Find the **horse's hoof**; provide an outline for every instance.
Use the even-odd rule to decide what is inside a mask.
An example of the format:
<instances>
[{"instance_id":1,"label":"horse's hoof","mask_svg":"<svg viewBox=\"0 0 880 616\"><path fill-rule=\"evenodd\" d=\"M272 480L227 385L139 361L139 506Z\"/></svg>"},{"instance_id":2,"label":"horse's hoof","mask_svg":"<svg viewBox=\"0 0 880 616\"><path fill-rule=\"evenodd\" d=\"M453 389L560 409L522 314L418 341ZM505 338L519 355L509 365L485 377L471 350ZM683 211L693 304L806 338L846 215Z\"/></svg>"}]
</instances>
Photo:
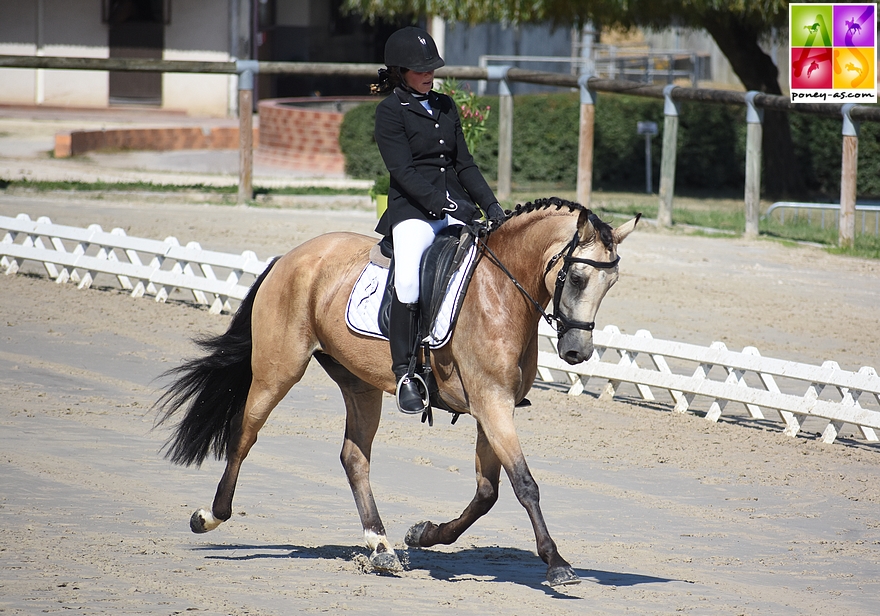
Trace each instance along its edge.
<instances>
[{"instance_id":1,"label":"horse's hoof","mask_svg":"<svg viewBox=\"0 0 880 616\"><path fill-rule=\"evenodd\" d=\"M547 576L547 584L552 587L578 584L582 581L570 566L562 566L548 569Z\"/></svg>"},{"instance_id":2,"label":"horse's hoof","mask_svg":"<svg viewBox=\"0 0 880 616\"><path fill-rule=\"evenodd\" d=\"M421 538L424 532L432 523L428 521L422 521L412 526L407 532L404 541L410 547L422 547L420 543Z\"/></svg>"},{"instance_id":3,"label":"horse's hoof","mask_svg":"<svg viewBox=\"0 0 880 616\"><path fill-rule=\"evenodd\" d=\"M370 563L375 571L386 572L398 572L403 570L402 564L394 552L385 551L387 552L374 552L370 557Z\"/></svg>"},{"instance_id":4,"label":"horse's hoof","mask_svg":"<svg viewBox=\"0 0 880 616\"><path fill-rule=\"evenodd\" d=\"M203 509L197 509L192 515L190 519L190 527L193 532L199 534L205 533L216 528L222 522L214 517L212 513Z\"/></svg>"}]
</instances>

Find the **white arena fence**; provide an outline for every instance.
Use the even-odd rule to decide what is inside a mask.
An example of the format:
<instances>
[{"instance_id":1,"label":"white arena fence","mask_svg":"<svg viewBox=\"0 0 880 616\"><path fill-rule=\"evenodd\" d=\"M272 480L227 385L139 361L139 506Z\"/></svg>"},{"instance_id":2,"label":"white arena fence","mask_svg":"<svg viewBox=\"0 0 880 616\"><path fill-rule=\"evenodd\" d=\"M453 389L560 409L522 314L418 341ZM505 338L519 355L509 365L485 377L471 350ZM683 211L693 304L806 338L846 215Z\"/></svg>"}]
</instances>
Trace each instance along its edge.
<instances>
[{"instance_id":1,"label":"white arena fence","mask_svg":"<svg viewBox=\"0 0 880 616\"><path fill-rule=\"evenodd\" d=\"M25 260L42 262L49 276L59 283L74 282L81 288L89 288L99 273L115 277L122 288L130 291L133 297L150 295L162 303L177 289L190 291L196 303L210 306L211 313L233 310L229 300L243 300L254 278L265 269L267 262L259 260L253 251L245 251L240 255L204 250L194 241L182 247L176 238L169 237L162 241L129 237L118 227L107 233L98 225L90 225L87 229L53 224L47 217L41 217L34 221L25 214L20 214L15 218L0 216L0 233L5 232L0 247L0 266L9 274L16 273ZM242 285L242 277L251 278Z\"/></svg>"},{"instance_id":2,"label":"white arena fence","mask_svg":"<svg viewBox=\"0 0 880 616\"><path fill-rule=\"evenodd\" d=\"M553 373L563 373L568 382L570 394L581 394L591 378L607 381L600 397L610 398L617 394L622 383L633 384L642 400L655 401L654 389L667 392L674 404L674 412L683 413L693 408L697 396L709 404L705 418L717 422L731 401L743 405L751 420L779 419L784 423L784 434L794 437L802 430L807 419L814 418L826 424L820 439L830 444L839 436L844 425L854 426L866 441L878 442L876 430L880 429L880 378L873 367L863 367L857 372L842 370L835 361L826 361L820 366L763 357L755 347L747 347L741 352L729 351L721 341L705 347L674 341L653 339L649 331L641 330L634 335L624 335L613 324L593 333L595 352L587 362L572 367L553 352L539 351L539 378L548 382L558 382ZM542 321L539 335L555 346L557 338L554 330ZM765 417L764 410L774 411L772 418Z\"/></svg>"},{"instance_id":3,"label":"white arena fence","mask_svg":"<svg viewBox=\"0 0 880 616\"><path fill-rule=\"evenodd\" d=\"M751 421L783 421L785 434L794 437L804 428L804 421L820 421L825 425L821 437L825 443L835 442L845 425L853 426L866 441L877 442L880 428L880 378L873 367L863 367L857 372L843 370L832 360L818 366L764 357L753 346L736 353L717 341L708 347L655 339L645 330L627 336L613 326L593 332L595 352L587 362L571 367L554 352L539 350L538 375L543 382L565 384L570 395L581 395L592 378L605 382L601 397L615 397L624 383L632 384L643 401L656 401L654 390L667 392L678 414L695 409L697 398L708 405L705 418L716 422L727 409L733 401L744 407ZM188 291L198 304L208 305L212 313L234 310L229 300L242 300L254 280L268 265L249 250L239 255L203 250L195 241L183 246L173 236L161 241L128 237L121 228L106 232L97 225L81 228L53 224L45 216L33 221L23 213L15 218L0 216L0 265L8 275L18 272L24 260L39 262L57 283L74 282L82 289L91 286L99 273L112 277L134 297L151 295L163 303L177 290ZM538 331L543 342L556 347L556 332L543 321Z\"/></svg>"}]
</instances>

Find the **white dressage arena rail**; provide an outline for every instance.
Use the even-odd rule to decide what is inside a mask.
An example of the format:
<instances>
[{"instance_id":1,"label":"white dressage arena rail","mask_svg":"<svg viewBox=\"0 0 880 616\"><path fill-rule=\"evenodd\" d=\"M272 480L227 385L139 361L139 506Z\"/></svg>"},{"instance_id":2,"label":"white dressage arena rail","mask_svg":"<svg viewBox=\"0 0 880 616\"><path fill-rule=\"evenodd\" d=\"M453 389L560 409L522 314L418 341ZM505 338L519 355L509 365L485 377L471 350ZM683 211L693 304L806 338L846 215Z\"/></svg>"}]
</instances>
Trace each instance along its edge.
<instances>
[{"instance_id":1,"label":"white dressage arena rail","mask_svg":"<svg viewBox=\"0 0 880 616\"><path fill-rule=\"evenodd\" d=\"M571 367L554 352L539 351L538 368L541 381L567 384L569 394L580 395L591 378L606 381L601 397L614 397L623 383L632 383L643 400L655 401L653 388L670 394L675 412L683 413L692 408L698 396L710 402L705 418L717 422L730 401L743 404L752 420L766 420L764 410L772 410L785 425L784 434L796 437L809 417L827 422L821 437L825 443L835 442L845 424L856 427L866 441L877 442L880 428L880 378L873 367L863 367L857 372L841 370L833 360L818 366L764 357L753 346L736 353L717 341L708 347L655 339L645 330L626 336L613 326L593 332L595 352L587 362ZM251 284L242 284L242 277L256 278L268 265L249 250L239 255L203 250L193 241L182 247L173 236L161 241L128 237L121 228L106 232L97 225L81 228L53 224L45 216L33 221L24 213L15 218L0 216L0 265L8 275L18 272L24 260L42 262L49 276L59 283L74 282L82 289L91 286L99 273L111 276L134 297L153 295L157 301L166 301L176 289L188 290L197 303L210 306L211 313L232 312L231 300L243 300ZM556 347L556 332L542 320L539 332L543 342ZM222 280L214 268L227 274Z\"/></svg>"},{"instance_id":2,"label":"white dressage arena rail","mask_svg":"<svg viewBox=\"0 0 880 616\"><path fill-rule=\"evenodd\" d=\"M251 250L238 255L204 250L194 241L182 247L176 238L169 237L162 241L129 237L118 227L107 233L98 225L90 225L87 229L53 224L47 217L41 217L34 221L25 214L20 214L15 218L0 216L0 233L6 231L0 245L0 265L8 275L16 273L24 260L42 262L49 276L59 283L74 282L81 288L91 287L98 273L114 276L122 288L130 291L133 297L152 295L157 301L165 302L176 288L188 290L198 304L210 305L210 312L232 311L229 299L243 300L250 286L241 284L243 275L259 276L268 263L260 260ZM215 268L225 273L225 278L218 278Z\"/></svg>"},{"instance_id":3,"label":"white dressage arena rail","mask_svg":"<svg viewBox=\"0 0 880 616\"><path fill-rule=\"evenodd\" d=\"M808 417L828 421L820 438L827 443L835 442L845 423L856 427L867 441L878 442L876 430L880 428L880 378L873 367L863 367L857 372L841 370L836 362L826 361L820 366L762 357L755 347L747 347L741 352L730 351L720 341L705 347L673 341L654 339L648 331L641 330L634 335L623 335L614 325L593 332L595 350L590 360L575 366L569 365L555 353L539 351L539 377L546 382L558 382L552 372L564 372L570 384L569 394L580 394L591 377L608 381L601 397L613 397L623 382L634 384L642 400L655 401L652 387L667 392L674 403L674 412L685 413L698 395L711 401L705 419L717 422L729 401L743 404L752 420L766 420L763 409L772 409L785 424L784 433L796 437ZM550 326L542 322L538 333L556 347L556 333ZM651 364L652 368L641 367L638 362L640 358ZM677 373L670 369L670 361L676 365ZM616 362L606 359L614 355L618 358ZM720 374L718 379L711 373L713 369ZM863 396L866 407L859 404Z\"/></svg>"}]
</instances>

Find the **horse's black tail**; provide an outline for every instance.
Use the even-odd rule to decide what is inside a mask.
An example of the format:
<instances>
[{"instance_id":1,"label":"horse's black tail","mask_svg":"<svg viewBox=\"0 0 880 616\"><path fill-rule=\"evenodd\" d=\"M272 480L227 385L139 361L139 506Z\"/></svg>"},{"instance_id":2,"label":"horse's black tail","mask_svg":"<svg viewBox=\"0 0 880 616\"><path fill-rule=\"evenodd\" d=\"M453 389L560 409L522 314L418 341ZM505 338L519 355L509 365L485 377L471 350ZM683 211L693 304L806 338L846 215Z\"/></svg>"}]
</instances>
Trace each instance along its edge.
<instances>
[{"instance_id":1,"label":"horse's black tail","mask_svg":"<svg viewBox=\"0 0 880 616\"><path fill-rule=\"evenodd\" d=\"M175 379L155 404L162 415L156 424L160 426L188 404L185 414L164 446L165 457L177 464L188 466L201 464L212 451L216 459L224 458L232 431L231 420L244 409L252 377L251 358L252 344L251 329L252 311L256 293L276 261L272 260L256 280L236 312L226 332L220 335L197 338L194 342L207 353L203 357L190 360L162 374L159 379L171 377Z\"/></svg>"}]
</instances>

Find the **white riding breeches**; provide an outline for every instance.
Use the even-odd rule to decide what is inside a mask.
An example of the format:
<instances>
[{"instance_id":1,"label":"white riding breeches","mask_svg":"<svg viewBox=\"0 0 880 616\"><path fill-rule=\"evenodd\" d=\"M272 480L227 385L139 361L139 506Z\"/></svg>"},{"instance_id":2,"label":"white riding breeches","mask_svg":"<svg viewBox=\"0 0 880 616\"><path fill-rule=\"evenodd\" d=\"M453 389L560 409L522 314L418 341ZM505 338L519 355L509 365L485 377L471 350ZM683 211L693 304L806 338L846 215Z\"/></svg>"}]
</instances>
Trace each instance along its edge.
<instances>
[{"instance_id":1,"label":"white riding breeches","mask_svg":"<svg viewBox=\"0 0 880 616\"><path fill-rule=\"evenodd\" d=\"M420 267L422 255L432 243L437 233L451 224L465 224L447 215L444 219L429 222L421 219L410 219L399 222L392 228L393 246L395 266L394 281L396 294L399 301L403 303L413 303L419 301L420 289Z\"/></svg>"}]
</instances>

